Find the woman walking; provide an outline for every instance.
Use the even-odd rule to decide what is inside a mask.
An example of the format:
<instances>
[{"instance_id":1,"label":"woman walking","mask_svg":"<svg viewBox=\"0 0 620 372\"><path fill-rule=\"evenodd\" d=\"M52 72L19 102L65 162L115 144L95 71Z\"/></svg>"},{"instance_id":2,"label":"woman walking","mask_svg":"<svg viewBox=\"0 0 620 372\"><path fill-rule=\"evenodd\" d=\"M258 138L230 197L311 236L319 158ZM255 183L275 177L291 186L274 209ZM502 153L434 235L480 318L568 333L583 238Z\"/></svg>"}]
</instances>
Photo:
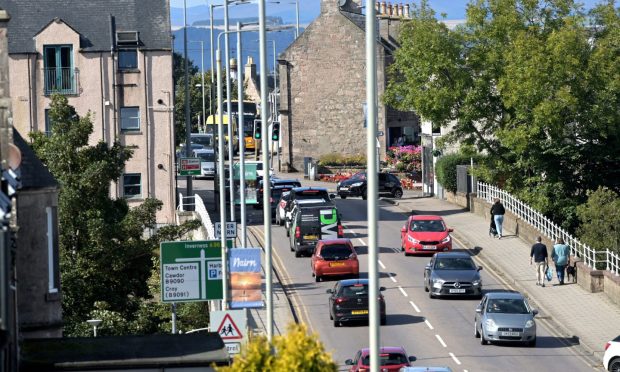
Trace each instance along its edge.
<instances>
[{"instance_id":1,"label":"woman walking","mask_svg":"<svg viewBox=\"0 0 620 372\"><path fill-rule=\"evenodd\" d=\"M491 210L492 217L495 223L495 227L497 231L497 238L501 240L502 234L502 226L504 218L505 209L501 202L499 198L495 198L494 204L492 205Z\"/></svg>"},{"instance_id":2,"label":"woman walking","mask_svg":"<svg viewBox=\"0 0 620 372\"><path fill-rule=\"evenodd\" d=\"M553 248L552 256L552 260L554 261L559 282L560 286L564 284L565 270L569 263L570 250L568 244L567 246L562 238L558 238Z\"/></svg>"}]
</instances>

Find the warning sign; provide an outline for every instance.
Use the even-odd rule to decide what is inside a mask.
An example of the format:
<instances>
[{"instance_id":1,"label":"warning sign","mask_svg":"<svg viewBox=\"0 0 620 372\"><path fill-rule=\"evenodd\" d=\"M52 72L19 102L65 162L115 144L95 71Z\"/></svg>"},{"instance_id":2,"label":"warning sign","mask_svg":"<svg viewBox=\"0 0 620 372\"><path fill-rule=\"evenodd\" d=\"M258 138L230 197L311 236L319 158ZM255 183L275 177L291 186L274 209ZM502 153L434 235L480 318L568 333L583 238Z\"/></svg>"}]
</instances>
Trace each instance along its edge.
<instances>
[{"instance_id":1,"label":"warning sign","mask_svg":"<svg viewBox=\"0 0 620 372\"><path fill-rule=\"evenodd\" d=\"M230 314L226 314L223 319L217 331L220 335L223 340L242 339L243 335L233 320Z\"/></svg>"}]
</instances>

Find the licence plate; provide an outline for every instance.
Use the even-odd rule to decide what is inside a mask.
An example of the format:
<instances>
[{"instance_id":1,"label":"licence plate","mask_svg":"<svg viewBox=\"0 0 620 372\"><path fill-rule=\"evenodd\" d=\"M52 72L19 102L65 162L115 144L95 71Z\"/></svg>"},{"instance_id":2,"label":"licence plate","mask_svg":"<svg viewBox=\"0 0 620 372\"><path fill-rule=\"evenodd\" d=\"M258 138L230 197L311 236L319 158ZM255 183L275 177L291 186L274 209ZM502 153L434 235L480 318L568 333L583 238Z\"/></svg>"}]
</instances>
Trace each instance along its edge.
<instances>
[{"instance_id":1,"label":"licence plate","mask_svg":"<svg viewBox=\"0 0 620 372\"><path fill-rule=\"evenodd\" d=\"M331 267L338 267L345 266L345 263L343 262L333 262L328 265Z\"/></svg>"},{"instance_id":2,"label":"licence plate","mask_svg":"<svg viewBox=\"0 0 620 372\"><path fill-rule=\"evenodd\" d=\"M318 238L318 236L316 235L305 235L304 234L303 239L310 240L317 240Z\"/></svg>"},{"instance_id":3,"label":"licence plate","mask_svg":"<svg viewBox=\"0 0 620 372\"><path fill-rule=\"evenodd\" d=\"M466 289L449 289L449 293L465 293L466 291Z\"/></svg>"},{"instance_id":4,"label":"licence plate","mask_svg":"<svg viewBox=\"0 0 620 372\"><path fill-rule=\"evenodd\" d=\"M424 250L436 250L437 247L436 246L432 246L426 245L421 248Z\"/></svg>"},{"instance_id":5,"label":"licence plate","mask_svg":"<svg viewBox=\"0 0 620 372\"><path fill-rule=\"evenodd\" d=\"M353 315L361 315L368 314L368 310L354 310L350 313Z\"/></svg>"},{"instance_id":6,"label":"licence plate","mask_svg":"<svg viewBox=\"0 0 620 372\"><path fill-rule=\"evenodd\" d=\"M341 187L340 190L343 191L347 191L350 189L347 187Z\"/></svg>"},{"instance_id":7,"label":"licence plate","mask_svg":"<svg viewBox=\"0 0 620 372\"><path fill-rule=\"evenodd\" d=\"M516 336L516 337L520 336L520 333L518 332L501 332L501 335L504 336L514 336L512 337Z\"/></svg>"}]
</instances>

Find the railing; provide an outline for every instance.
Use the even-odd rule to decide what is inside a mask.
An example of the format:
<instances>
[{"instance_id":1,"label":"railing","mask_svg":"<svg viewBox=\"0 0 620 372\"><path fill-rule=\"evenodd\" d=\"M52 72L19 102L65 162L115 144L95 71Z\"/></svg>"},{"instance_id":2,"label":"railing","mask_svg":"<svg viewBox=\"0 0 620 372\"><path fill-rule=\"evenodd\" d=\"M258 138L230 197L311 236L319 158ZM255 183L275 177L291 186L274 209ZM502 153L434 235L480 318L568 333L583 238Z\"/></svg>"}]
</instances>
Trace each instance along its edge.
<instances>
[{"instance_id":1,"label":"railing","mask_svg":"<svg viewBox=\"0 0 620 372\"><path fill-rule=\"evenodd\" d=\"M620 271L620 254L614 252L607 249L604 251L596 251L578 240L546 217L509 193L497 187L481 182L477 182L477 197L492 203L494 198L499 198L506 209L522 220L526 222L546 236L554 241L561 238L569 245L573 256L581 258L585 264L592 268L597 269L609 270L618 275Z\"/></svg>"},{"instance_id":2,"label":"railing","mask_svg":"<svg viewBox=\"0 0 620 372\"><path fill-rule=\"evenodd\" d=\"M65 94L77 94L77 69L71 68L43 68L44 76L44 90L45 95L50 95L54 93Z\"/></svg>"},{"instance_id":3,"label":"railing","mask_svg":"<svg viewBox=\"0 0 620 372\"><path fill-rule=\"evenodd\" d=\"M199 195L195 195L195 210L199 215L203 224L207 231L208 235L208 239L215 239L215 232L214 225L211 220L208 212L202 199Z\"/></svg>"},{"instance_id":4,"label":"railing","mask_svg":"<svg viewBox=\"0 0 620 372\"><path fill-rule=\"evenodd\" d=\"M192 210L191 209L186 208L190 206L195 206L195 196L185 196L184 197L182 193L179 193L179 204L177 208L180 211Z\"/></svg>"}]
</instances>

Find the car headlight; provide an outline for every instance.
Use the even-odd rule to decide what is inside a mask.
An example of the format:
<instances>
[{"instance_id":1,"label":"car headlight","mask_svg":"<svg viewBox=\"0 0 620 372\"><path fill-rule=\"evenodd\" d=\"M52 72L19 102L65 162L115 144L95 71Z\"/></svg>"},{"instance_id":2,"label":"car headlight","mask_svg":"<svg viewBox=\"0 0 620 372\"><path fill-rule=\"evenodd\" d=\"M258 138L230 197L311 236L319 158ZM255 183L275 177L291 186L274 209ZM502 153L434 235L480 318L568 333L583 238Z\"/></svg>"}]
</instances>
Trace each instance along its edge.
<instances>
[{"instance_id":1,"label":"car headlight","mask_svg":"<svg viewBox=\"0 0 620 372\"><path fill-rule=\"evenodd\" d=\"M363 185L363 182L358 182L351 184L351 187L358 187Z\"/></svg>"},{"instance_id":2,"label":"car headlight","mask_svg":"<svg viewBox=\"0 0 620 372\"><path fill-rule=\"evenodd\" d=\"M534 326L535 324L534 320L528 320L525 324L525 328L530 328Z\"/></svg>"},{"instance_id":3,"label":"car headlight","mask_svg":"<svg viewBox=\"0 0 620 372\"><path fill-rule=\"evenodd\" d=\"M339 188L341 186L341 182L339 181L338 180L337 187Z\"/></svg>"},{"instance_id":4,"label":"car headlight","mask_svg":"<svg viewBox=\"0 0 620 372\"><path fill-rule=\"evenodd\" d=\"M433 279L433 285L432 283L433 288L441 289L444 283L444 280L440 279Z\"/></svg>"},{"instance_id":5,"label":"car headlight","mask_svg":"<svg viewBox=\"0 0 620 372\"><path fill-rule=\"evenodd\" d=\"M419 242L420 241L413 238L409 235L407 235L407 238L408 242L412 243L413 244L418 244Z\"/></svg>"},{"instance_id":6,"label":"car headlight","mask_svg":"<svg viewBox=\"0 0 620 372\"><path fill-rule=\"evenodd\" d=\"M451 241L451 236L449 235L440 242L442 243L447 243Z\"/></svg>"},{"instance_id":7,"label":"car headlight","mask_svg":"<svg viewBox=\"0 0 620 372\"><path fill-rule=\"evenodd\" d=\"M476 280L472 281L472 285L475 286L480 286L482 283L481 279Z\"/></svg>"},{"instance_id":8,"label":"car headlight","mask_svg":"<svg viewBox=\"0 0 620 372\"><path fill-rule=\"evenodd\" d=\"M486 319L485 324L487 330L490 331L497 331L497 326L493 319Z\"/></svg>"}]
</instances>

